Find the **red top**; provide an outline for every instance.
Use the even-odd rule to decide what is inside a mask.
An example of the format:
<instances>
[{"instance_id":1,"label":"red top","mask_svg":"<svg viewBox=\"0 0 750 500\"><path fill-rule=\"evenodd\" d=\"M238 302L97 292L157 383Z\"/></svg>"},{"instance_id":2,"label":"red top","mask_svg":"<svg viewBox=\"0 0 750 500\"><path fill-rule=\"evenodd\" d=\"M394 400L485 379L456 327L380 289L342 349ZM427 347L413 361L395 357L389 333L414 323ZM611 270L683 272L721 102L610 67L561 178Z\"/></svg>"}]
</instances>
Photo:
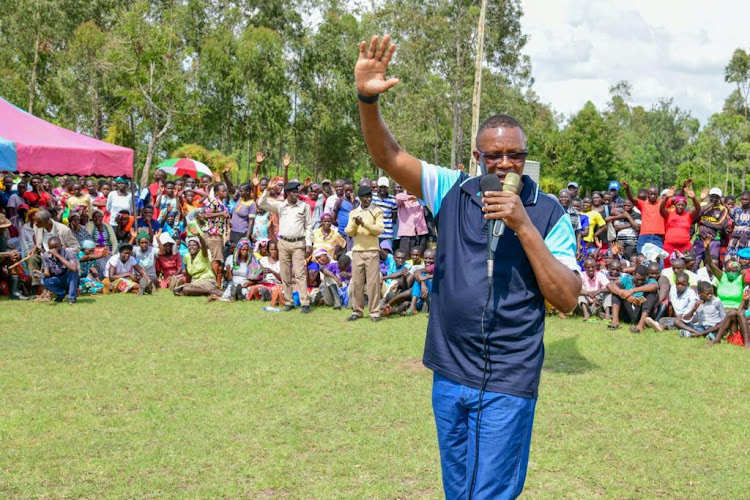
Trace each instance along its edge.
<instances>
[{"instance_id":1,"label":"red top","mask_svg":"<svg viewBox=\"0 0 750 500\"><path fill-rule=\"evenodd\" d=\"M165 279L180 273L182 269L182 264L180 254L175 254L168 256L158 256L155 263L156 274L162 274Z\"/></svg>"},{"instance_id":2,"label":"red top","mask_svg":"<svg viewBox=\"0 0 750 500\"><path fill-rule=\"evenodd\" d=\"M653 204L647 201L637 200L636 208L641 212L641 222L640 235L664 235L665 231L664 219L662 217L660 211L660 200Z\"/></svg>"},{"instance_id":3,"label":"red top","mask_svg":"<svg viewBox=\"0 0 750 500\"><path fill-rule=\"evenodd\" d=\"M51 200L51 196L47 193L43 191L38 194L32 190L24 192L23 197L28 203L30 207L46 208Z\"/></svg>"},{"instance_id":4,"label":"red top","mask_svg":"<svg viewBox=\"0 0 750 500\"><path fill-rule=\"evenodd\" d=\"M665 220L666 232L664 242L668 242L674 245L682 245L690 242L690 229L693 223L691 212L685 211L679 216L675 210L669 212Z\"/></svg>"}]
</instances>

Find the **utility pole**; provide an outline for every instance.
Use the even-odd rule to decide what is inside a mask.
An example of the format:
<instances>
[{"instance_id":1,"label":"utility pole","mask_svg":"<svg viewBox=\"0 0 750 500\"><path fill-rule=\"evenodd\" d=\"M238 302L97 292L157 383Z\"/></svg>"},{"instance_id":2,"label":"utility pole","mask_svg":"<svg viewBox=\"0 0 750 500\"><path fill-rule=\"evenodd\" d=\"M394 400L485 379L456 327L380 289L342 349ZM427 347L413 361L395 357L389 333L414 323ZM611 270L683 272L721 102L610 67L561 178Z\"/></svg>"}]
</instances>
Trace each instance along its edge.
<instances>
[{"instance_id":1,"label":"utility pole","mask_svg":"<svg viewBox=\"0 0 750 500\"><path fill-rule=\"evenodd\" d=\"M479 174L477 163L473 155L473 151L476 150L476 137L479 125L479 119L481 95L481 88L484 45L485 20L487 5L487 0L482 0L478 24L475 74L472 105L472 116L471 145L472 153L470 157L470 166L469 170L470 174L474 176Z\"/></svg>"}]
</instances>

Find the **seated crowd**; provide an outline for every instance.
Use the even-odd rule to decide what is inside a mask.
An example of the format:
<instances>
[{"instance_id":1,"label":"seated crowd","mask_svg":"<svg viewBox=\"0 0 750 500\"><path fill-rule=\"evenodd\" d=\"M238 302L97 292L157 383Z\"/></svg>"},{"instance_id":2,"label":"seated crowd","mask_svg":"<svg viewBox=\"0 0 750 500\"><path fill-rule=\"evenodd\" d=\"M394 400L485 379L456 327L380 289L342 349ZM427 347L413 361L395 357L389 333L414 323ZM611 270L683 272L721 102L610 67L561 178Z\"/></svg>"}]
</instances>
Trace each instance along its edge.
<instances>
[{"instance_id":1,"label":"seated crowd","mask_svg":"<svg viewBox=\"0 0 750 500\"><path fill-rule=\"evenodd\" d=\"M352 309L348 319L352 321L362 318L366 305L374 322L389 314L411 315L428 309L435 255L434 221L416 197L396 186L391 196L389 178L361 179L357 186L347 178L317 183L286 179L290 159L284 158L284 176L260 179L257 174L264 157L258 152L256 174L250 182L235 187L225 171L221 176L181 177L170 181L162 170L155 171L153 184L135 190L128 179L45 178L4 174L0 188L0 292L12 298L75 303L80 294L136 293L143 296L165 288L177 296L208 296L208 300L233 301L258 300L268 302L269 310L301 308L301 313L309 313L313 305Z\"/></svg>"},{"instance_id":2,"label":"seated crowd","mask_svg":"<svg viewBox=\"0 0 750 500\"><path fill-rule=\"evenodd\" d=\"M747 309L750 292L750 206L750 191L743 192L738 203L734 196L724 196L720 188L704 189L698 197L691 188L692 181L688 178L680 189L670 188L660 192L656 186L640 190L635 197L626 182L611 181L607 192L594 192L589 196L579 197L578 184L573 182L558 193L558 200L568 212L578 241L577 255L581 268L582 288L576 311L587 322L604 321L612 331L621 328L621 322L629 322L631 332L640 334L647 326L657 331L677 329L681 338L707 337L711 346L724 339L749 348ZM620 196L621 186L626 196Z\"/></svg>"}]
</instances>

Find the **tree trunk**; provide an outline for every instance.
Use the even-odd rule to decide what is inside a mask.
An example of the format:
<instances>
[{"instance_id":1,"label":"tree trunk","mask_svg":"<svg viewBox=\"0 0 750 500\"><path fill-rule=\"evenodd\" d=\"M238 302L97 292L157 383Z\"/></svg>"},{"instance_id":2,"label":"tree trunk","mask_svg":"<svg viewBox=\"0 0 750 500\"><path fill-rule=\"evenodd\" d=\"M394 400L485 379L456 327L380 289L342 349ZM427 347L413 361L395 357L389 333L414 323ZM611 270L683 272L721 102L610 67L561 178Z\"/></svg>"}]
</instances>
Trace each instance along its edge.
<instances>
[{"instance_id":1,"label":"tree trunk","mask_svg":"<svg viewBox=\"0 0 750 500\"><path fill-rule=\"evenodd\" d=\"M482 70L484 49L484 39L485 17L487 6L487 0L482 0L478 24L477 39L477 48L472 107L471 142L472 153L476 148L476 135L478 130L481 99ZM479 174L478 166L473 154L470 157L470 166L469 170L470 174L475 176Z\"/></svg>"},{"instance_id":2,"label":"tree trunk","mask_svg":"<svg viewBox=\"0 0 750 500\"><path fill-rule=\"evenodd\" d=\"M439 156L439 122L438 115L434 114L435 123L434 124L435 141L434 142L434 160L433 165L440 165Z\"/></svg>"},{"instance_id":3,"label":"tree trunk","mask_svg":"<svg viewBox=\"0 0 750 500\"><path fill-rule=\"evenodd\" d=\"M41 31L41 20L37 18L37 28L34 45L34 56L29 83L29 98L28 113L33 115L33 110L35 98L37 71L39 60L39 50Z\"/></svg>"},{"instance_id":4,"label":"tree trunk","mask_svg":"<svg viewBox=\"0 0 750 500\"><path fill-rule=\"evenodd\" d=\"M169 113L165 124L161 130L158 130L158 126L155 122L152 132L148 147L146 159L144 163L143 170L141 174L141 186L142 188L148 185L151 164L156 146L159 140L170 127L172 118Z\"/></svg>"},{"instance_id":5,"label":"tree trunk","mask_svg":"<svg viewBox=\"0 0 750 500\"><path fill-rule=\"evenodd\" d=\"M725 183L724 192L726 193L728 189L729 181L729 162L727 162L726 165L726 170Z\"/></svg>"}]
</instances>

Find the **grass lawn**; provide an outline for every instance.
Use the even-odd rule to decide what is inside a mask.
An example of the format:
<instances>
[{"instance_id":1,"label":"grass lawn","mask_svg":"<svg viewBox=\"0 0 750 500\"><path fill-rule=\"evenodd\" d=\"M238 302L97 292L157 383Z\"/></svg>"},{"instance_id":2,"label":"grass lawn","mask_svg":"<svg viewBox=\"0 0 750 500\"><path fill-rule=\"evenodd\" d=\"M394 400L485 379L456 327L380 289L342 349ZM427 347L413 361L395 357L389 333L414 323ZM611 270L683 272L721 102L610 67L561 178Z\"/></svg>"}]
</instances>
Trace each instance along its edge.
<instances>
[{"instance_id":1,"label":"grass lawn","mask_svg":"<svg viewBox=\"0 0 750 500\"><path fill-rule=\"evenodd\" d=\"M345 313L319 308L309 315L262 312L259 303L227 304L161 294L152 297L118 296L81 299L77 306L0 301L0 497L7 498L330 498L441 498L440 469L430 403L431 373L421 366L426 317L347 323ZM525 494L528 498L748 498L750 492L750 351L724 344L708 350L700 340L677 338L676 332L631 334L625 329L613 333L596 324L549 319L546 337L547 358L542 379Z\"/></svg>"}]
</instances>

